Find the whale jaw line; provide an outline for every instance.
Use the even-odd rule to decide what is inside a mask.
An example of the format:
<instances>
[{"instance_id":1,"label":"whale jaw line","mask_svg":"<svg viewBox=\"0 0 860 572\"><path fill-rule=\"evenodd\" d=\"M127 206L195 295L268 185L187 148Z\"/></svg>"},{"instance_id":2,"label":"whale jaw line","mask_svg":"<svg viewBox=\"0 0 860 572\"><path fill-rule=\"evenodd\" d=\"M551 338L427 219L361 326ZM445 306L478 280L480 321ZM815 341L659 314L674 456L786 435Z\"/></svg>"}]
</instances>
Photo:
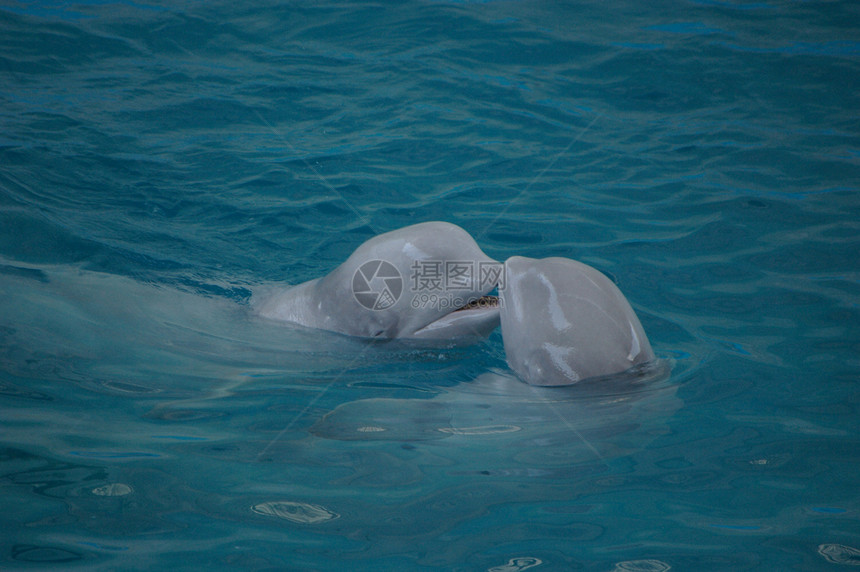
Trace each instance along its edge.
<instances>
[{"instance_id":1,"label":"whale jaw line","mask_svg":"<svg viewBox=\"0 0 860 572\"><path fill-rule=\"evenodd\" d=\"M497 297L485 295L470 301L464 306L457 308L404 337L409 339L471 342L486 338L500 323L499 301Z\"/></svg>"}]
</instances>

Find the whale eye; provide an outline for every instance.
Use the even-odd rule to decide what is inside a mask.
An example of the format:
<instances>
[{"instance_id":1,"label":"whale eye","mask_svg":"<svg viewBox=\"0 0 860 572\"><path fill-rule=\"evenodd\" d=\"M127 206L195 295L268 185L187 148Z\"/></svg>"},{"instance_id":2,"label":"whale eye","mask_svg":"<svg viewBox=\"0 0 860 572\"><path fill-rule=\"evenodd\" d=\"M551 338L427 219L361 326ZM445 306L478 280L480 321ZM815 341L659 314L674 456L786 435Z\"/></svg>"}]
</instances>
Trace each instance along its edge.
<instances>
[{"instance_id":1,"label":"whale eye","mask_svg":"<svg viewBox=\"0 0 860 572\"><path fill-rule=\"evenodd\" d=\"M391 314L386 312L375 312L365 323L361 324L360 335L364 337L376 339L392 339L398 336L397 322Z\"/></svg>"}]
</instances>

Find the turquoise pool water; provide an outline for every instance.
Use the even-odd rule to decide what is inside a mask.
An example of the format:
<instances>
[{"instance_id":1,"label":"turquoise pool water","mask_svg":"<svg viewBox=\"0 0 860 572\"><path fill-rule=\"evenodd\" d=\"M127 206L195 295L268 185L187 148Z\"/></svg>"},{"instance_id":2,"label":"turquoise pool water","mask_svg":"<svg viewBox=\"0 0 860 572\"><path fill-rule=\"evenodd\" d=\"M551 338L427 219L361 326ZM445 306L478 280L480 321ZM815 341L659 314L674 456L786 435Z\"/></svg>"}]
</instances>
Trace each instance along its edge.
<instances>
[{"instance_id":1,"label":"turquoise pool water","mask_svg":"<svg viewBox=\"0 0 860 572\"><path fill-rule=\"evenodd\" d=\"M855 2L434 2L382 3L224 2L123 3L10 1L0 5L0 541L2 569L173 570L694 570L837 570L860 563L860 268L860 41L860 6ZM670 375L648 381L540 389L521 384L506 367L500 332L474 347L430 349L379 344L268 323L248 311L252 292L272 283L293 284L325 274L373 235L430 219L465 227L492 258L568 256L601 269L625 292Z\"/></svg>"}]
</instances>

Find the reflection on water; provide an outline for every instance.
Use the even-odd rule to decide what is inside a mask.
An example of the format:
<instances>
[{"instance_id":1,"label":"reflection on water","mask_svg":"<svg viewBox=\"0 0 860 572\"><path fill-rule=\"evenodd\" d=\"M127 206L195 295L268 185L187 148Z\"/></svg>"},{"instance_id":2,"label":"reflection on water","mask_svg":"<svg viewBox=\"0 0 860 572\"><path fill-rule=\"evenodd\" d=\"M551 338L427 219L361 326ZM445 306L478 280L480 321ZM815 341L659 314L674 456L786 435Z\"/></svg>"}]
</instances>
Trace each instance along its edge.
<instances>
[{"instance_id":1,"label":"reflection on water","mask_svg":"<svg viewBox=\"0 0 860 572\"><path fill-rule=\"evenodd\" d=\"M823 544L818 547L818 552L829 562L833 564L838 564L854 566L860 566L860 549L839 544Z\"/></svg>"},{"instance_id":2,"label":"reflection on water","mask_svg":"<svg viewBox=\"0 0 860 572\"><path fill-rule=\"evenodd\" d=\"M263 515L276 517L285 519L292 522L307 524L316 524L337 518L341 515L332 512L321 506L312 504L287 501L275 501L257 504L252 507L253 512Z\"/></svg>"}]
</instances>

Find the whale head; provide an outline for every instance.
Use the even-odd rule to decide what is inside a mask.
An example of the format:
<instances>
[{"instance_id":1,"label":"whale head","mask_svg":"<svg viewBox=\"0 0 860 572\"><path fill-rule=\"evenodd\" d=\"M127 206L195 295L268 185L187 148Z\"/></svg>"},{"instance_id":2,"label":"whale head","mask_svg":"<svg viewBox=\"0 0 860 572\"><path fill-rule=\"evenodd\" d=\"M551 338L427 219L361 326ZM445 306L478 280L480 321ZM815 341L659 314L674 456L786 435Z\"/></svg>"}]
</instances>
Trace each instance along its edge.
<instances>
[{"instance_id":1,"label":"whale head","mask_svg":"<svg viewBox=\"0 0 860 572\"><path fill-rule=\"evenodd\" d=\"M382 234L368 240L358 247L346 261L325 276L268 296L258 304L257 311L261 316L355 336L380 339L455 340L477 340L487 336L499 323L498 305L491 299L483 296L496 287L503 265L483 253L472 237L460 227L446 222L425 222Z\"/></svg>"},{"instance_id":2,"label":"whale head","mask_svg":"<svg viewBox=\"0 0 860 572\"><path fill-rule=\"evenodd\" d=\"M516 256L508 259L504 265L504 283L499 287L501 328L508 366L522 379L530 384L546 386L569 385L588 378L617 374L654 359L654 354L640 322L627 300L613 282L596 269L576 261L564 258L534 259Z\"/></svg>"}]
</instances>

